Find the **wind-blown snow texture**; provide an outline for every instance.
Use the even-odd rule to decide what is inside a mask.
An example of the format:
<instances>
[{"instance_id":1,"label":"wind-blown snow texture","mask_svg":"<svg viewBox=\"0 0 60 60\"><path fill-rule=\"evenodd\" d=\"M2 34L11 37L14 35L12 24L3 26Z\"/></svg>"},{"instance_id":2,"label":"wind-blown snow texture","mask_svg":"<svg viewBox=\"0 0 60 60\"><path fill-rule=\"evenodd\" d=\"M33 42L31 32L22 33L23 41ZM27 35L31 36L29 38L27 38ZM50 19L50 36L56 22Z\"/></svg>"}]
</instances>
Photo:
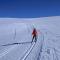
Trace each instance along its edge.
<instances>
[{"instance_id":1,"label":"wind-blown snow texture","mask_svg":"<svg viewBox=\"0 0 60 60\"><path fill-rule=\"evenodd\" d=\"M0 18L0 60L60 60L60 16L57 16L53 17L49 17L39 18L35 18L27 19L29 18L25 19L13 18ZM38 39L36 43L33 42L31 45L30 41L31 43L32 38L31 34L32 32L33 26L36 27L36 28L38 32ZM18 44L22 42L27 42L23 44ZM28 41L29 43L27 43Z\"/></svg>"}]
</instances>

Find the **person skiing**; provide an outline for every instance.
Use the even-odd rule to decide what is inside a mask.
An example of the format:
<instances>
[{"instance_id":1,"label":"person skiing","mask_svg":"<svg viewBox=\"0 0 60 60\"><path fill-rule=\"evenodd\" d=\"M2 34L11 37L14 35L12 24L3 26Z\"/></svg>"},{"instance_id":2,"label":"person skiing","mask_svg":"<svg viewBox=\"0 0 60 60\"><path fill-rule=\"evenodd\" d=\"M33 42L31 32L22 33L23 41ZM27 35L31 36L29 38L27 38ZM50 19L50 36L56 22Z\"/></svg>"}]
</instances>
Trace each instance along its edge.
<instances>
[{"instance_id":1,"label":"person skiing","mask_svg":"<svg viewBox=\"0 0 60 60\"><path fill-rule=\"evenodd\" d=\"M37 40L37 32L36 28L33 28L32 35L32 43L34 39L35 43Z\"/></svg>"}]
</instances>

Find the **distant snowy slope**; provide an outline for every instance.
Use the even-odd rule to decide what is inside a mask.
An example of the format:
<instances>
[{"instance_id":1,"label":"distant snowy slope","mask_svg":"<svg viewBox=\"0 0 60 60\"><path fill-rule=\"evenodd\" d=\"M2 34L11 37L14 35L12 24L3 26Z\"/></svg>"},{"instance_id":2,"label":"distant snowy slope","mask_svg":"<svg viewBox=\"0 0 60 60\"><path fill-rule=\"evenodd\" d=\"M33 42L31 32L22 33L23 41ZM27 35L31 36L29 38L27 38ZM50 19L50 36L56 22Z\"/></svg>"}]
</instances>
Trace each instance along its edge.
<instances>
[{"instance_id":1,"label":"distant snowy slope","mask_svg":"<svg viewBox=\"0 0 60 60\"><path fill-rule=\"evenodd\" d=\"M60 16L54 16L52 17L35 18L0 18L0 60L26 60L24 59L29 60L60 60ZM38 32L38 39L36 44L31 44L30 41L31 43L32 37L31 35L33 27L37 27L36 28ZM21 44L12 44L15 43L20 43L23 42L28 42L30 43ZM10 44L12 45L7 45ZM5 45L7 46L2 46Z\"/></svg>"}]
</instances>

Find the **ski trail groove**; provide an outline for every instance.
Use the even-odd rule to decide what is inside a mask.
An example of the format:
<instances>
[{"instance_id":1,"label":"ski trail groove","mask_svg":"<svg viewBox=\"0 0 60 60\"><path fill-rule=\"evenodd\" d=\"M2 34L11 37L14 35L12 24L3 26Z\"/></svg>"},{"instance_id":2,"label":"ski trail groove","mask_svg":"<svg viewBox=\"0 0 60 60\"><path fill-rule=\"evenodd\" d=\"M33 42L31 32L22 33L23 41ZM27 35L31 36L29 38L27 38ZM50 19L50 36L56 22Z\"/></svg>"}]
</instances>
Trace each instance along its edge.
<instances>
[{"instance_id":1,"label":"ski trail groove","mask_svg":"<svg viewBox=\"0 0 60 60\"><path fill-rule=\"evenodd\" d=\"M20 60L26 60L26 59L34 47L36 43L34 42L32 45L26 52Z\"/></svg>"},{"instance_id":2,"label":"ski trail groove","mask_svg":"<svg viewBox=\"0 0 60 60\"><path fill-rule=\"evenodd\" d=\"M4 56L16 47L16 45L14 46L10 47L12 48L7 49L2 53L0 54L0 58Z\"/></svg>"},{"instance_id":3,"label":"ski trail groove","mask_svg":"<svg viewBox=\"0 0 60 60\"><path fill-rule=\"evenodd\" d=\"M42 38L40 49L40 52L39 52L37 60L40 60L43 47L44 39L44 34L42 33L41 32Z\"/></svg>"}]
</instances>

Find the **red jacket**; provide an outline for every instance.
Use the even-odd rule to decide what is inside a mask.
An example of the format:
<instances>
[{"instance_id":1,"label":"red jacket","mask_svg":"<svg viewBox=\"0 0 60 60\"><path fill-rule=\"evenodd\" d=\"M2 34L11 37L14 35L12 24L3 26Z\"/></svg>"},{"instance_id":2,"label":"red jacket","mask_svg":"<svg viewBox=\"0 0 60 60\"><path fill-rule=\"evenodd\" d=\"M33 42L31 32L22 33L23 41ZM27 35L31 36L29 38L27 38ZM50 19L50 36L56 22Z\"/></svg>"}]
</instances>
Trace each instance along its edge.
<instances>
[{"instance_id":1,"label":"red jacket","mask_svg":"<svg viewBox=\"0 0 60 60\"><path fill-rule=\"evenodd\" d=\"M37 34L37 33L36 29L33 29L32 34L34 36L38 35Z\"/></svg>"}]
</instances>

